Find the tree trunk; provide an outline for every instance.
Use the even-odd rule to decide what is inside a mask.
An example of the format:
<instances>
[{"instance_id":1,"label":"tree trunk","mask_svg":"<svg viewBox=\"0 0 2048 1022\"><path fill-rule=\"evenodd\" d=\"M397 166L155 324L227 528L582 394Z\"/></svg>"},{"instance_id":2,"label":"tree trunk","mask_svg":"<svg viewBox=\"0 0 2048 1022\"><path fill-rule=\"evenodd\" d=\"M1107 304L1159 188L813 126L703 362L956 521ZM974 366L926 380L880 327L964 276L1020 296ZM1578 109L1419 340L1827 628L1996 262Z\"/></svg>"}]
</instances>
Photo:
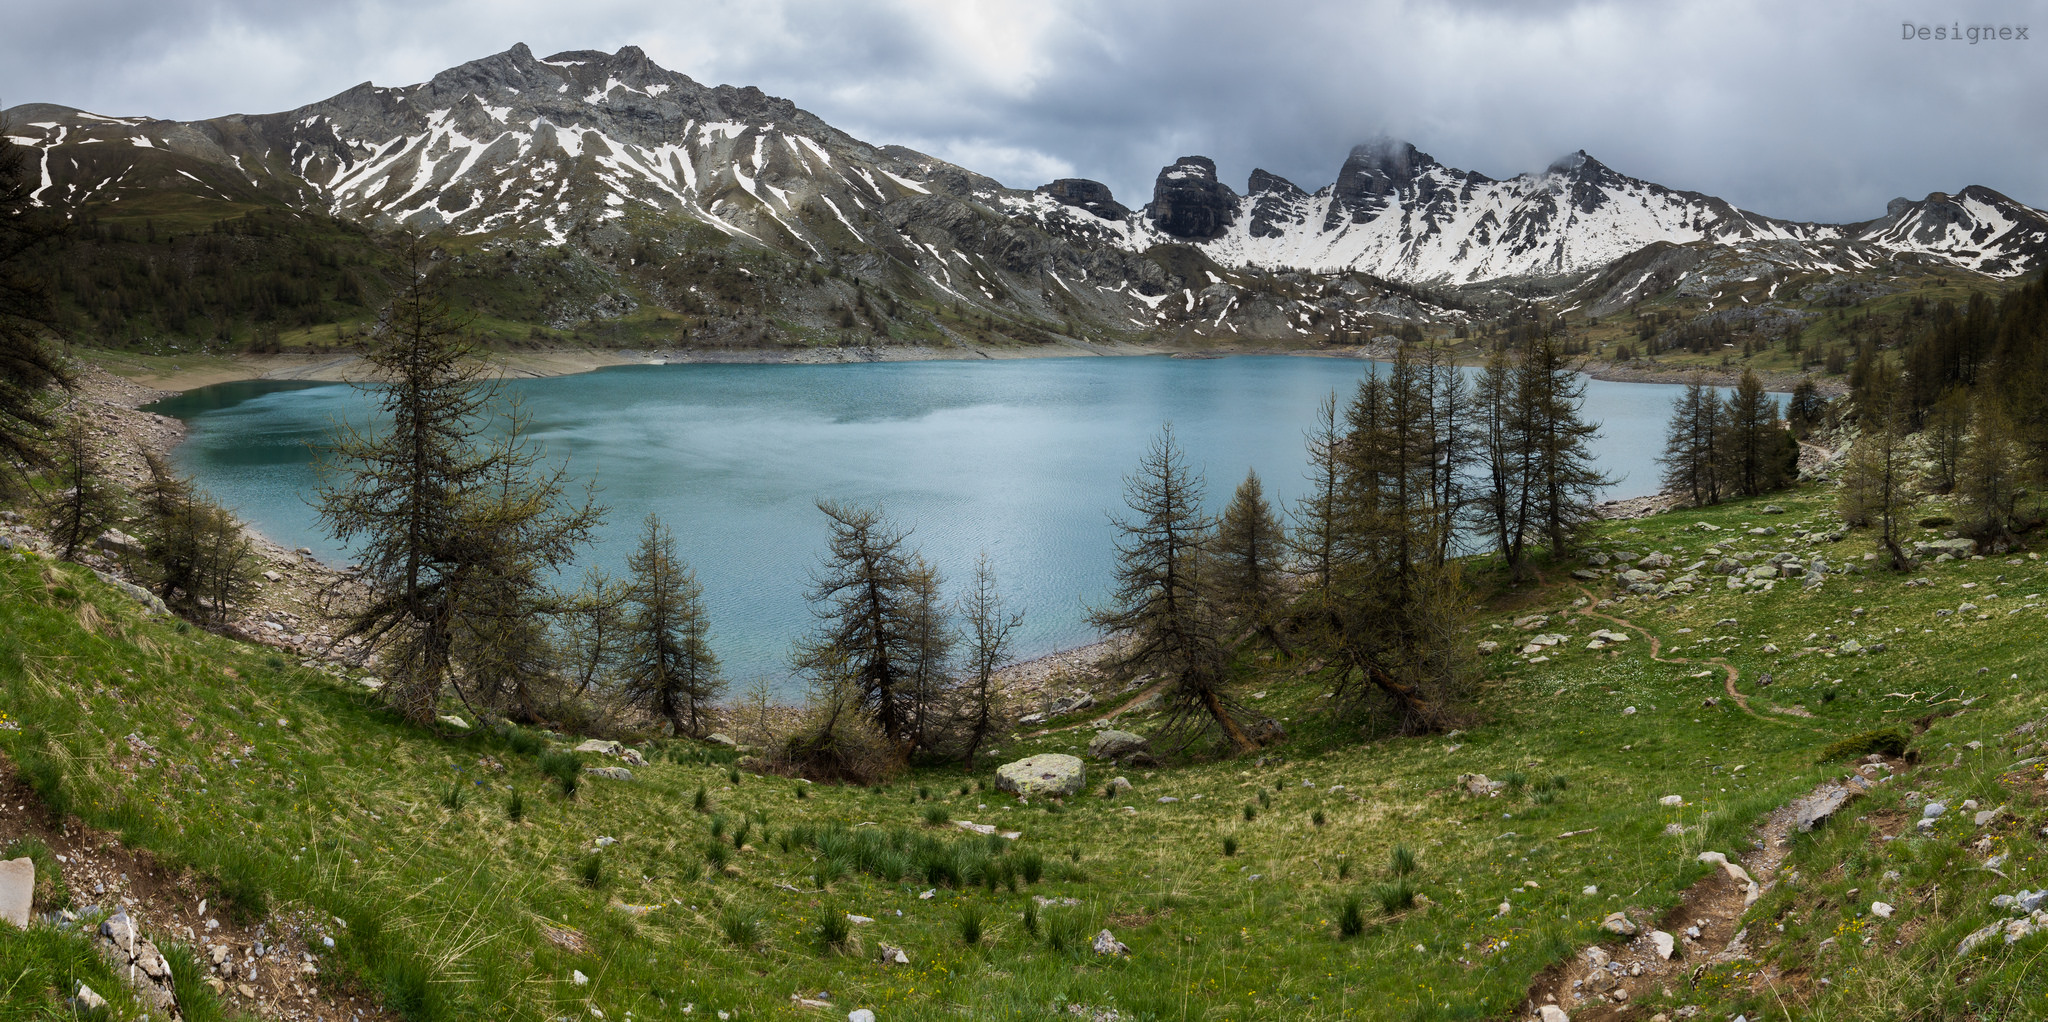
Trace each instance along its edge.
<instances>
[{"instance_id":1,"label":"tree trunk","mask_svg":"<svg viewBox=\"0 0 2048 1022\"><path fill-rule=\"evenodd\" d=\"M1255 749L1257 745L1238 723L1223 704L1220 696L1213 689L1204 692L1201 697L1204 707L1216 721L1232 744L1234 753L1243 753Z\"/></svg>"}]
</instances>

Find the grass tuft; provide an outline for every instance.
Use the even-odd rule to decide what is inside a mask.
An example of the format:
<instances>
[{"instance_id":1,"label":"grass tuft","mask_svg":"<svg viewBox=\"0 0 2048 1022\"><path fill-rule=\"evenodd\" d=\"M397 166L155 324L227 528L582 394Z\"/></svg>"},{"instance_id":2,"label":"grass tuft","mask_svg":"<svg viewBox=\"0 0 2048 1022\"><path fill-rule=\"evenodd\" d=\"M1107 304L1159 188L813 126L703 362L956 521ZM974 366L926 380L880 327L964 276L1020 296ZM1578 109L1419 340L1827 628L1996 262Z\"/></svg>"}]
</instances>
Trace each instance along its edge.
<instances>
[{"instance_id":1,"label":"grass tuft","mask_svg":"<svg viewBox=\"0 0 2048 1022\"><path fill-rule=\"evenodd\" d=\"M1412 884L1404 878L1373 886L1373 894L1384 912L1389 915L1410 909L1414 906L1416 891Z\"/></svg>"},{"instance_id":2,"label":"grass tuft","mask_svg":"<svg viewBox=\"0 0 2048 1022\"><path fill-rule=\"evenodd\" d=\"M574 798L580 785L582 777L583 763L579 755L571 751L557 751L545 752L538 760L538 766L542 773L556 781L565 798Z\"/></svg>"},{"instance_id":3,"label":"grass tuft","mask_svg":"<svg viewBox=\"0 0 2048 1022\"><path fill-rule=\"evenodd\" d=\"M756 912L736 907L728 907L720 916L719 929L728 944L742 950L752 950L761 943L762 937L760 916Z\"/></svg>"},{"instance_id":4,"label":"grass tuft","mask_svg":"<svg viewBox=\"0 0 2048 1022\"><path fill-rule=\"evenodd\" d=\"M1404 844L1397 844L1390 853L1389 870L1392 876L1399 878L1409 876L1415 872L1417 864L1416 857L1412 849Z\"/></svg>"},{"instance_id":5,"label":"grass tuft","mask_svg":"<svg viewBox=\"0 0 2048 1022\"><path fill-rule=\"evenodd\" d=\"M814 932L820 946L820 950L827 953L846 948L850 939L852 925L846 912L837 908L827 908L822 914Z\"/></svg>"},{"instance_id":6,"label":"grass tuft","mask_svg":"<svg viewBox=\"0 0 2048 1022\"><path fill-rule=\"evenodd\" d=\"M1337 915L1340 937L1346 939L1359 936L1364 930L1365 922L1362 897L1355 892L1345 895L1338 908Z\"/></svg>"}]
</instances>

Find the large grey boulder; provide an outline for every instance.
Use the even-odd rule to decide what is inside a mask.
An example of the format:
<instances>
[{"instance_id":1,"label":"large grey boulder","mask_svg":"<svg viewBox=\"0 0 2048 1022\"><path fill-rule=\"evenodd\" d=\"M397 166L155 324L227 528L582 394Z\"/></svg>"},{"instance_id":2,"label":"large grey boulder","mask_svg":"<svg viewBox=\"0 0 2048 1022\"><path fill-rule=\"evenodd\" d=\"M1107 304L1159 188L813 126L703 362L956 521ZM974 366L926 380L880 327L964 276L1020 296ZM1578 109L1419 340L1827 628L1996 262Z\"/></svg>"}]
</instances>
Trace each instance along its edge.
<instances>
[{"instance_id":1,"label":"large grey boulder","mask_svg":"<svg viewBox=\"0 0 2048 1022\"><path fill-rule=\"evenodd\" d=\"M997 767L996 784L999 791L1009 792L1020 797L1067 797L1079 792L1085 785L1085 767L1082 760L1071 755L1048 753L1033 756Z\"/></svg>"},{"instance_id":2,"label":"large grey boulder","mask_svg":"<svg viewBox=\"0 0 2048 1022\"><path fill-rule=\"evenodd\" d=\"M1112 729L1100 732L1090 742L1087 749L1089 757L1121 762L1126 757L1138 754L1150 754L1151 748L1148 739L1130 732Z\"/></svg>"},{"instance_id":3,"label":"large grey boulder","mask_svg":"<svg viewBox=\"0 0 2048 1022\"><path fill-rule=\"evenodd\" d=\"M32 859L24 857L0 863L0 919L22 929L29 925L35 879L35 871Z\"/></svg>"},{"instance_id":4,"label":"large grey boulder","mask_svg":"<svg viewBox=\"0 0 2048 1022\"><path fill-rule=\"evenodd\" d=\"M94 569L95 575L104 583L120 591L144 607L147 613L157 616L171 617L171 612L161 599L148 590L110 574Z\"/></svg>"}]
</instances>

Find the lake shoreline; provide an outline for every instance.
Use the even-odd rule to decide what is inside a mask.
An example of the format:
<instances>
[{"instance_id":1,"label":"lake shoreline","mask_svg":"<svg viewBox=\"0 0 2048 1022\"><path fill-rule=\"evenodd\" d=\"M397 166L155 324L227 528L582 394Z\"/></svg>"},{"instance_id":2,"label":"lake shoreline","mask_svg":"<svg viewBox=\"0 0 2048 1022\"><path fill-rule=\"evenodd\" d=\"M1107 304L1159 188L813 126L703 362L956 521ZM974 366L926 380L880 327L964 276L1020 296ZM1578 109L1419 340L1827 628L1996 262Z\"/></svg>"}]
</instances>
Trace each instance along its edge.
<instances>
[{"instance_id":1,"label":"lake shoreline","mask_svg":"<svg viewBox=\"0 0 2048 1022\"><path fill-rule=\"evenodd\" d=\"M577 347L491 352L484 357L490 375L502 379L544 378L584 374L618 366L691 364L810 365L932 361L1000 361L1049 358L1125 357L1213 358L1275 356L1368 360L1391 359L1393 347L1383 344L1301 347L1245 345L1190 348L1169 345L1062 343L1032 348L905 345L794 349L729 348L603 349ZM356 382L367 378L361 355L257 354L194 357L190 363L155 364L112 352L81 353L80 360L167 397L217 384L255 380L301 380L313 382ZM1698 375L1711 386L1735 386L1740 370L1668 367L1637 361L1622 364L1588 360L1579 369L1590 380L1682 386ZM1805 376L1768 371L1762 374L1767 391L1786 394ZM1813 376L1823 396L1836 396L1846 390L1841 382ZM1479 359L1459 358L1459 365L1484 365Z\"/></svg>"}]
</instances>

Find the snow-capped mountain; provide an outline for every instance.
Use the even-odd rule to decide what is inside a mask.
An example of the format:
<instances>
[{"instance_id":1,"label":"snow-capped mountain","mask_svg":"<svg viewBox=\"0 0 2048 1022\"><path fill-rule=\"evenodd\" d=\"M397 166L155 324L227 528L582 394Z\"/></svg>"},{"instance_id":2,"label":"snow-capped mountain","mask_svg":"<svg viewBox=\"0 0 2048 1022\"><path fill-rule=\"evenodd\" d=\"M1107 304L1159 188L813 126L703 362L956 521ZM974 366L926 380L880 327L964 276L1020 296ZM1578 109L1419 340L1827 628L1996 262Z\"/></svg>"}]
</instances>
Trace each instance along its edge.
<instances>
[{"instance_id":1,"label":"snow-capped mountain","mask_svg":"<svg viewBox=\"0 0 2048 1022\"><path fill-rule=\"evenodd\" d=\"M1093 180L1065 179L1026 192L910 149L870 145L757 88L708 87L654 64L636 47L541 57L521 44L406 87L361 86L289 112L186 122L105 116L44 104L6 112L14 141L39 149L40 203L113 212L149 196L177 195L210 209L269 204L371 224L474 236L482 245L556 245L629 267L650 239L664 252L752 245L924 300L998 310L1042 324L1142 332L1294 334L1367 330L1390 319L1457 318L1449 291L1513 278L1557 294L1651 245L1708 245L1766 252L1783 271L1872 270L1904 256L2001 276L2023 273L2048 258L2048 216L1982 187L1893 203L1884 217L1852 225L1797 223L1745 212L1720 199L1630 178L1579 152L1542 172L1498 180L1445 166L1405 142L1379 141L1352 150L1333 182L1312 192L1259 170L1241 195L1219 180L1211 160L1188 156L1161 170L1150 203L1134 211Z\"/></svg>"},{"instance_id":2,"label":"snow-capped mountain","mask_svg":"<svg viewBox=\"0 0 2048 1022\"><path fill-rule=\"evenodd\" d=\"M1312 193L1262 170L1253 173L1243 196L1217 180L1214 165L1204 157L1184 157L1160 173L1152 201L1140 214L1121 216L1077 209L1046 215L1042 201L1011 199L1009 206L1017 216L1036 215L1081 237L1101 237L1136 250L1168 242L1190 243L1224 265L1296 268L1319 273L1358 271L1389 279L1444 285L1472 284L1509 278L1569 276L1594 271L1651 244L1703 242L1731 246L1786 242L1809 253L1808 269L1866 268L1889 254L1916 252L1992 275L2014 275L2038 265L2048 252L2048 215L1979 186L1952 197L1938 192L1919 202L1895 199L1885 217L1848 226L1793 222L1743 211L1716 197L1670 189L1620 174L1581 151L1541 172L1500 180L1444 166L1410 144L1383 140L1354 148L1332 183ZM1845 248L1861 250L1844 265L1837 252Z\"/></svg>"}]
</instances>

